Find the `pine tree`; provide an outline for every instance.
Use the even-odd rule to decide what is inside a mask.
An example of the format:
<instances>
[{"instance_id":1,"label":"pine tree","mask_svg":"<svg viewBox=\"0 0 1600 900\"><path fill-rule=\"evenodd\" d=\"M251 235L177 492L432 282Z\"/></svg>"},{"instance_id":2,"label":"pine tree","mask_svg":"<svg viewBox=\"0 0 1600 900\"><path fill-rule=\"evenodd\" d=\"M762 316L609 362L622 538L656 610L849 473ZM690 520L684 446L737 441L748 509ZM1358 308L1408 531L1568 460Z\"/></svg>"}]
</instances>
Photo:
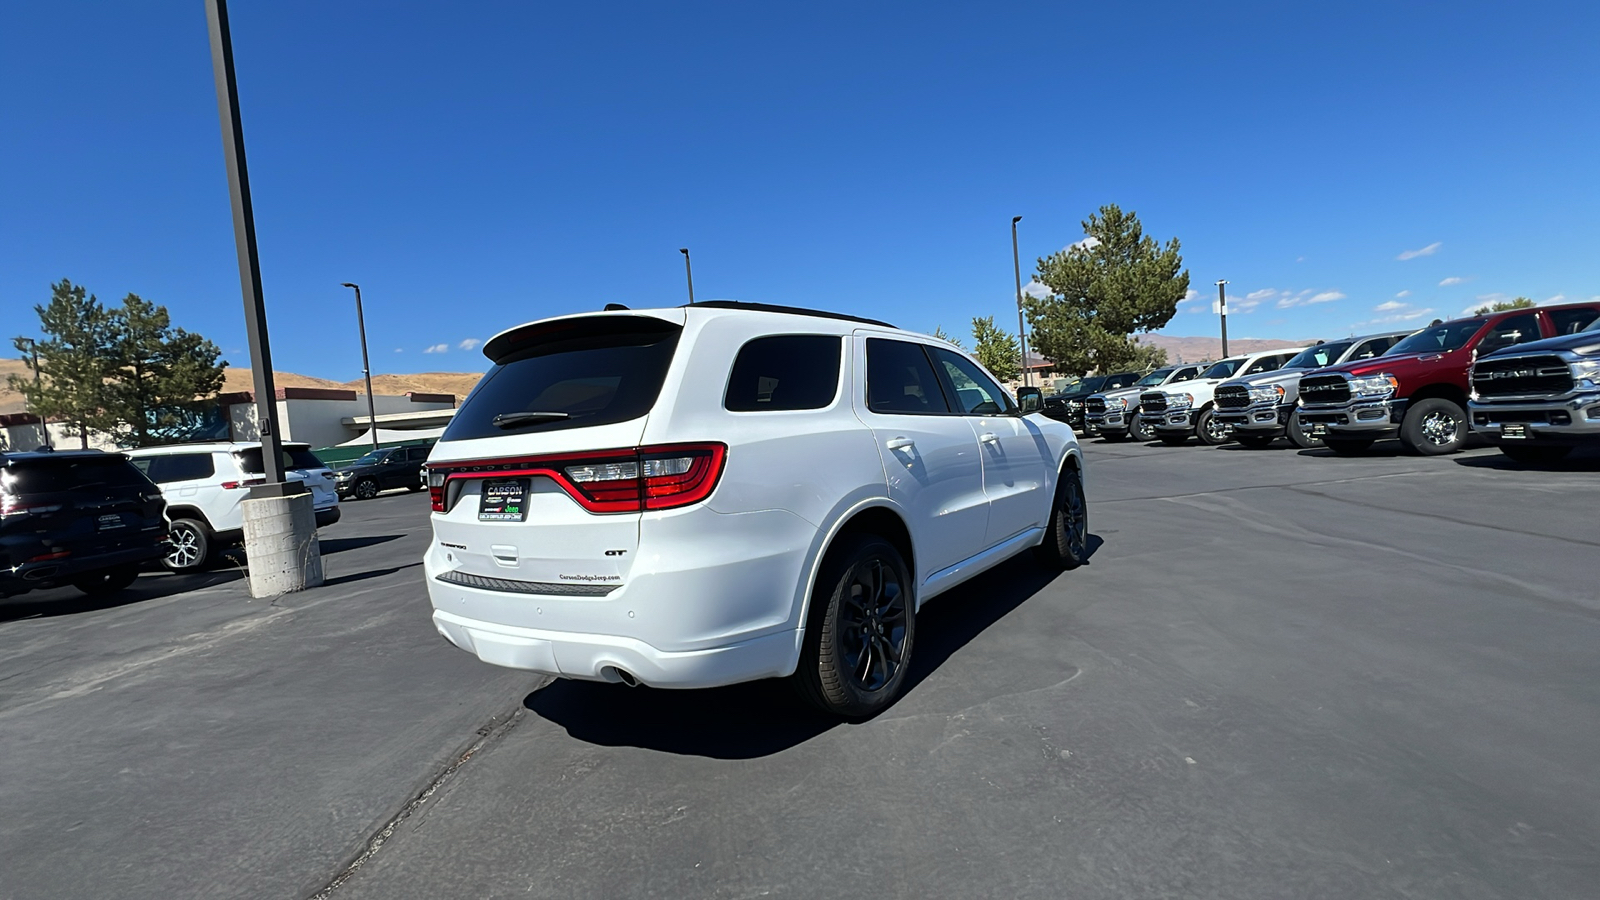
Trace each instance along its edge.
<instances>
[{"instance_id":1,"label":"pine tree","mask_svg":"<svg viewBox=\"0 0 1600 900\"><path fill-rule=\"evenodd\" d=\"M172 326L167 309L129 293L120 308L113 311L115 342L113 349L114 380L107 386L107 409L116 415L108 430L119 445L139 447L172 442L186 436L198 420L202 402L217 393L223 382L223 364L219 364L220 349L204 337Z\"/></svg>"},{"instance_id":2,"label":"pine tree","mask_svg":"<svg viewBox=\"0 0 1600 900\"><path fill-rule=\"evenodd\" d=\"M972 326L975 344L973 354L980 363L999 379L1006 382L1020 375L1020 351L1017 337L994 326L994 316L972 319Z\"/></svg>"},{"instance_id":3,"label":"pine tree","mask_svg":"<svg viewBox=\"0 0 1600 900\"><path fill-rule=\"evenodd\" d=\"M25 396L29 410L46 421L63 421L78 432L82 447L87 449L89 431L103 432L109 425L106 408L106 385L115 338L113 316L83 288L65 279L53 285L50 304L35 307L45 339L36 342L40 381L11 375L8 386ZM27 338L18 337L13 341L19 351L29 347ZM31 353L27 364L32 367Z\"/></svg>"}]
</instances>

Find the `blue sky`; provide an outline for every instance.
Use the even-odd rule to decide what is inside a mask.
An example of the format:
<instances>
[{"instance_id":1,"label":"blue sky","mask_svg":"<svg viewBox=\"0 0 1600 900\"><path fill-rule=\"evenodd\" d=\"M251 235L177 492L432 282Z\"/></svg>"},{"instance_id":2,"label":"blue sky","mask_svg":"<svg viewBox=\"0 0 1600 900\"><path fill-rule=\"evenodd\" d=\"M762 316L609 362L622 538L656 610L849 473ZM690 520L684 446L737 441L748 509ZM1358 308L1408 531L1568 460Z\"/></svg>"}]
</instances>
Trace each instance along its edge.
<instances>
[{"instance_id":1,"label":"blue sky","mask_svg":"<svg viewBox=\"0 0 1600 900\"><path fill-rule=\"evenodd\" d=\"M620 302L636 307L684 302L681 245L693 248L697 296L816 306L960 333L975 314L1015 326L1009 219L1020 214L1023 265L1079 239L1085 215L1108 201L1138 212L1152 235L1180 238L1196 292L1165 332L1215 334L1213 281L1228 278L1233 337L1323 338L1460 313L1485 295L1600 296L1600 120L1592 45L1600 20L1594 4L1357 3L1341 4L464 4L235 2L231 17L276 368L343 380L360 375L354 311L344 280L362 283L375 371L478 370L485 362L471 344L520 321ZM236 365L249 365L202 2L5 4L0 14L0 313L7 335L35 332L31 308L64 276L113 301L130 291L168 306L179 324L214 338Z\"/></svg>"}]
</instances>

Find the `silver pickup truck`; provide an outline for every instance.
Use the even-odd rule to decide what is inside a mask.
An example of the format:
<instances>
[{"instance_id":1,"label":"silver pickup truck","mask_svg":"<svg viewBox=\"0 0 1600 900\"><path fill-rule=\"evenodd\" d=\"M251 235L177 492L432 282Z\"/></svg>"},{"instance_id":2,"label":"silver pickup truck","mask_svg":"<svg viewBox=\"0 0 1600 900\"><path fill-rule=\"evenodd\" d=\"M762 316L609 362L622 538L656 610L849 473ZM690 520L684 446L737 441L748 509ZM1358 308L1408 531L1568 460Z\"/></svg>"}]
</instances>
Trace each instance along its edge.
<instances>
[{"instance_id":1,"label":"silver pickup truck","mask_svg":"<svg viewBox=\"0 0 1600 900\"><path fill-rule=\"evenodd\" d=\"M1264 448L1286 435L1295 446L1304 449L1322 445L1322 440L1302 431L1294 414L1299 399L1298 386L1302 376L1317 368L1380 356L1410 333L1406 331L1356 337L1324 342L1307 348L1278 369L1224 382L1215 391L1216 420L1231 429L1234 439L1247 448Z\"/></svg>"},{"instance_id":2,"label":"silver pickup truck","mask_svg":"<svg viewBox=\"0 0 1600 900\"><path fill-rule=\"evenodd\" d=\"M1600 318L1580 332L1514 346L1478 359L1471 368L1470 431L1497 444L1505 455L1521 463L1552 462L1563 458L1581 444L1600 444Z\"/></svg>"},{"instance_id":3,"label":"silver pickup truck","mask_svg":"<svg viewBox=\"0 0 1600 900\"><path fill-rule=\"evenodd\" d=\"M1198 376L1203 367L1199 365L1178 365L1154 370L1129 387L1092 395L1085 400L1085 414L1086 430L1108 441L1119 441L1131 438L1138 441L1154 440L1154 433L1149 422L1140 417L1139 396L1146 390L1190 380Z\"/></svg>"}]
</instances>

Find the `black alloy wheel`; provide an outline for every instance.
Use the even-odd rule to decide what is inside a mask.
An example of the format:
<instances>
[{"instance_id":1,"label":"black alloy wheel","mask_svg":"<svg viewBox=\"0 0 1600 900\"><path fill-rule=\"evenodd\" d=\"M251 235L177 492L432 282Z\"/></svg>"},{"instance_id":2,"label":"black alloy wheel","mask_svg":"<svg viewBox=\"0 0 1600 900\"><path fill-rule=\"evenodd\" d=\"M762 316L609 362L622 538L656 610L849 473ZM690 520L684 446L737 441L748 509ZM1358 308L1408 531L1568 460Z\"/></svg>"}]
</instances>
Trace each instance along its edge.
<instances>
[{"instance_id":1,"label":"black alloy wheel","mask_svg":"<svg viewBox=\"0 0 1600 900\"><path fill-rule=\"evenodd\" d=\"M1081 474L1077 468L1070 465L1062 471L1043 541L1035 550L1036 558L1049 567L1060 570L1074 569L1088 560L1088 515Z\"/></svg>"},{"instance_id":2,"label":"black alloy wheel","mask_svg":"<svg viewBox=\"0 0 1600 900\"><path fill-rule=\"evenodd\" d=\"M845 535L830 551L813 593L805 643L795 678L802 696L831 715L860 719L876 715L892 703L904 684L915 636L915 613L909 573L897 549L886 540L872 535Z\"/></svg>"},{"instance_id":3,"label":"black alloy wheel","mask_svg":"<svg viewBox=\"0 0 1600 900\"><path fill-rule=\"evenodd\" d=\"M169 552L162 560L165 567L172 571L179 572L195 571L204 568L211 558L212 550L211 532L204 523L194 519L180 518L172 521L168 535Z\"/></svg>"},{"instance_id":4,"label":"black alloy wheel","mask_svg":"<svg viewBox=\"0 0 1600 900\"><path fill-rule=\"evenodd\" d=\"M362 500L369 500L376 497L380 491L380 487L378 483L375 479L368 477L364 477L357 481L352 492L356 498Z\"/></svg>"}]
</instances>

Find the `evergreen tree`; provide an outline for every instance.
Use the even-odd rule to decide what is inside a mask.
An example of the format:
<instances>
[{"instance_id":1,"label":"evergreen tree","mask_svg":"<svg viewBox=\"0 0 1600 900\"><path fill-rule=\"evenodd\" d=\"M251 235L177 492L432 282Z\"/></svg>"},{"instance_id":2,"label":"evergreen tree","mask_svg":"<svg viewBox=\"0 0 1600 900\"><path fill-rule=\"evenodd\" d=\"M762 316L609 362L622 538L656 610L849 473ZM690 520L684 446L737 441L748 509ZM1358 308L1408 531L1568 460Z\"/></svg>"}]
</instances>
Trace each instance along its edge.
<instances>
[{"instance_id":1,"label":"evergreen tree","mask_svg":"<svg viewBox=\"0 0 1600 900\"><path fill-rule=\"evenodd\" d=\"M116 414L107 431L121 446L153 446L185 438L200 417L202 403L220 390L224 379L219 347L199 335L172 326L167 310L130 293L113 315L116 340L113 349L114 380L107 386L107 410Z\"/></svg>"},{"instance_id":2,"label":"evergreen tree","mask_svg":"<svg viewBox=\"0 0 1600 900\"><path fill-rule=\"evenodd\" d=\"M81 446L87 449L89 431L107 431L106 386L115 340L113 315L82 287L65 280L52 285L52 298L46 306L35 306L44 338L36 343L40 381L11 375L8 386L25 396L29 410L46 421L54 420L67 423L79 434ZM19 351L29 347L27 339L19 337L13 341ZM32 368L31 354L26 357Z\"/></svg>"},{"instance_id":3,"label":"evergreen tree","mask_svg":"<svg viewBox=\"0 0 1600 900\"><path fill-rule=\"evenodd\" d=\"M973 355L980 363L998 378L1004 381L1016 378L1020 373L1020 352L1017 338L994 325L994 318L990 317L972 319L973 336L975 341Z\"/></svg>"},{"instance_id":4,"label":"evergreen tree","mask_svg":"<svg viewBox=\"0 0 1600 900\"><path fill-rule=\"evenodd\" d=\"M1536 307L1535 302L1527 297L1520 296L1510 301L1498 301L1478 308L1473 311L1474 315L1485 315L1497 312Z\"/></svg>"}]
</instances>

